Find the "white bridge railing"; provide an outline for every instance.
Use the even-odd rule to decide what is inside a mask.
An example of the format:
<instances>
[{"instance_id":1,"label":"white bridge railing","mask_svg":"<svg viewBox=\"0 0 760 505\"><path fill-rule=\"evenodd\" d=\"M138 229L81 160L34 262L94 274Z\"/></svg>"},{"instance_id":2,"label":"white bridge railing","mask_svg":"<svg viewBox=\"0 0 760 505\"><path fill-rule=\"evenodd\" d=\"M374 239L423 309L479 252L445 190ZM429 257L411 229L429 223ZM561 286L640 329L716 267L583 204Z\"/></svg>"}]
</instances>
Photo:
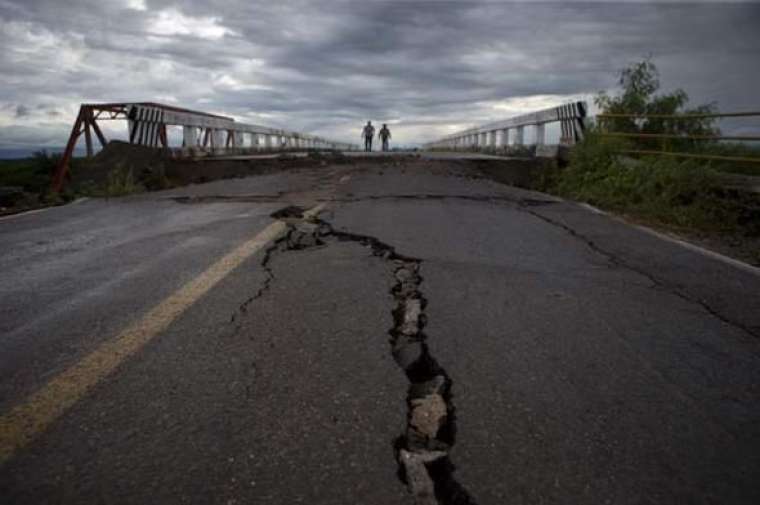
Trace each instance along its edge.
<instances>
[{"instance_id":1,"label":"white bridge railing","mask_svg":"<svg viewBox=\"0 0 760 505\"><path fill-rule=\"evenodd\" d=\"M535 127L535 146L544 146L546 137L546 124L550 123L559 122L561 128L560 145L571 145L583 139L587 106L585 102L580 101L491 123L461 131L423 145L425 149L438 150L495 151L508 146L525 146L525 127Z\"/></svg>"},{"instance_id":2,"label":"white bridge railing","mask_svg":"<svg viewBox=\"0 0 760 505\"><path fill-rule=\"evenodd\" d=\"M82 104L74 124L65 150L54 175L53 190L61 191L75 147L82 134L85 138L87 157L93 156L93 134L103 148L108 143L97 121L118 120L127 120L128 137L131 144L168 149L181 156L188 155L222 154L267 151L271 152L299 150L358 150L358 145L326 139L319 136L293 131L235 122L233 118L156 103L128 103ZM182 127L182 146L170 145L169 127Z\"/></svg>"},{"instance_id":3,"label":"white bridge railing","mask_svg":"<svg viewBox=\"0 0 760 505\"><path fill-rule=\"evenodd\" d=\"M161 135L162 130L167 126L181 126L183 130L183 148L195 148L201 150L217 151L232 148L250 148L256 150L313 149L358 150L358 145L326 139L322 137L305 133L236 122L231 118L194 111L185 110L159 104L139 103L137 104L126 104L130 143L159 147L168 147L165 133Z\"/></svg>"}]
</instances>

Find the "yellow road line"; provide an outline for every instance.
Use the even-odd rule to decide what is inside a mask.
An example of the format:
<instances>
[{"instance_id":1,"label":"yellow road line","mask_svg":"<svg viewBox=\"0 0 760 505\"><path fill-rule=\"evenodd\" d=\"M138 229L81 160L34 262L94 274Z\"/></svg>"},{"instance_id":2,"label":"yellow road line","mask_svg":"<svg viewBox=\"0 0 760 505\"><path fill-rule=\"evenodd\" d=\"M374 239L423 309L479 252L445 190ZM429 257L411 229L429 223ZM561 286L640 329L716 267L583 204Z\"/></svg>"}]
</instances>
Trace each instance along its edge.
<instances>
[{"instance_id":1,"label":"yellow road line","mask_svg":"<svg viewBox=\"0 0 760 505\"><path fill-rule=\"evenodd\" d=\"M103 344L66 370L56 376L22 403L0 417L0 465L4 464L18 450L29 444L69 408L84 396L89 389L111 373L126 359L137 352L148 342L166 328L195 302L249 257L280 236L288 228L285 223L278 221L270 225L254 237L239 246L213 264L209 268L158 304L139 320L133 323L113 339ZM325 205L321 204L306 212L306 217L316 216Z\"/></svg>"}]
</instances>

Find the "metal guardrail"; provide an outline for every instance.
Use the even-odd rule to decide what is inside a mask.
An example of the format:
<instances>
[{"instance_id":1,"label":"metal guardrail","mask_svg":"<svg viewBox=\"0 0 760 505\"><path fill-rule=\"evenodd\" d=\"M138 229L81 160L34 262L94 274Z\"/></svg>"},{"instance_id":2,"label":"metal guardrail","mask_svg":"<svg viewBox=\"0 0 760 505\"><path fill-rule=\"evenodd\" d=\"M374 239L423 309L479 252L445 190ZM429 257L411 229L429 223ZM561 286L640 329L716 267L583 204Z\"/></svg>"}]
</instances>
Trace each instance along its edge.
<instances>
[{"instance_id":1,"label":"metal guardrail","mask_svg":"<svg viewBox=\"0 0 760 505\"><path fill-rule=\"evenodd\" d=\"M127 103L82 104L74 124L66 147L53 177L52 188L56 192L62 190L74 149L81 135L85 137L87 157L93 156L92 134L104 148L107 142L97 121L110 120L127 120L129 142L136 145L170 149L166 126L181 126L183 130L183 142L179 153L208 152L217 154L233 150L247 149L259 151L322 150L359 150L358 145L330 140L317 136L299 132L235 122L233 118L151 102ZM247 146L245 141L247 135L250 139Z\"/></svg>"},{"instance_id":2,"label":"metal guardrail","mask_svg":"<svg viewBox=\"0 0 760 505\"><path fill-rule=\"evenodd\" d=\"M584 135L587 106L586 102L579 101L479 126L455 133L433 142L423 144L423 148L428 149L467 150L490 150L505 147L509 145L524 146L524 130L526 126L535 128L536 146L545 146L545 124L559 122L561 126L560 144L571 145L583 139ZM511 130L515 130L514 144L510 144Z\"/></svg>"},{"instance_id":3,"label":"metal guardrail","mask_svg":"<svg viewBox=\"0 0 760 505\"><path fill-rule=\"evenodd\" d=\"M605 125L615 119L629 119L633 120L654 119L670 120L674 122L699 119L741 118L746 117L760 117L760 112L735 112L731 113L663 114L634 114L604 113L596 116L600 129L599 135L603 137L651 140L662 140L660 150L652 149L624 149L619 151L626 154L643 155L656 155L694 159L748 163L760 163L760 157L752 157L678 151L669 150L669 141L676 140L688 140L708 142L734 141L751 142L760 141L760 136L754 135L716 135L682 134L640 132L636 133L605 130Z\"/></svg>"}]
</instances>

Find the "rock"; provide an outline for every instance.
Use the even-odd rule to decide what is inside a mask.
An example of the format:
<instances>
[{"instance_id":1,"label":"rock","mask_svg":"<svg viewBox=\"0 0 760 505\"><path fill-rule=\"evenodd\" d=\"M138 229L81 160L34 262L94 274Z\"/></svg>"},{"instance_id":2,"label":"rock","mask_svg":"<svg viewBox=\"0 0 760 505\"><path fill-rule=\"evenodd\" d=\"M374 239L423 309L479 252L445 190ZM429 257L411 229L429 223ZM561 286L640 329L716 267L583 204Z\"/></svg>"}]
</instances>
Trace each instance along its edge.
<instances>
[{"instance_id":1,"label":"rock","mask_svg":"<svg viewBox=\"0 0 760 505\"><path fill-rule=\"evenodd\" d=\"M434 492L434 483L429 474L425 465L448 455L444 452L440 451L428 451L417 453L401 449L399 453L400 462L404 466L408 488L411 493L414 496L416 505L438 505Z\"/></svg>"},{"instance_id":2,"label":"rock","mask_svg":"<svg viewBox=\"0 0 760 505\"><path fill-rule=\"evenodd\" d=\"M403 335L415 335L419 332L420 326L420 319L422 312L422 304L420 299L406 299L404 306L404 318L400 330Z\"/></svg>"},{"instance_id":3,"label":"rock","mask_svg":"<svg viewBox=\"0 0 760 505\"><path fill-rule=\"evenodd\" d=\"M447 443L437 439L432 439L418 432L414 429L408 426L405 434L406 446L413 451L448 451L452 448Z\"/></svg>"},{"instance_id":4,"label":"rock","mask_svg":"<svg viewBox=\"0 0 760 505\"><path fill-rule=\"evenodd\" d=\"M439 394L433 394L420 398L412 399L410 403L412 409L410 422L409 420L410 427L419 433L432 439L435 438L447 415L447 408L444 399Z\"/></svg>"},{"instance_id":5,"label":"rock","mask_svg":"<svg viewBox=\"0 0 760 505\"><path fill-rule=\"evenodd\" d=\"M405 282L409 280L413 277L414 273L410 270L406 268L399 268L395 273L395 275L396 279L400 282Z\"/></svg>"},{"instance_id":6,"label":"rock","mask_svg":"<svg viewBox=\"0 0 760 505\"><path fill-rule=\"evenodd\" d=\"M319 238L319 224L303 222L296 225L290 235L288 242L289 247L292 249L303 249L323 244Z\"/></svg>"},{"instance_id":7,"label":"rock","mask_svg":"<svg viewBox=\"0 0 760 505\"><path fill-rule=\"evenodd\" d=\"M413 296L417 291L417 285L412 282L402 282L401 285L394 289L394 293L398 297L403 298L407 298Z\"/></svg>"}]
</instances>

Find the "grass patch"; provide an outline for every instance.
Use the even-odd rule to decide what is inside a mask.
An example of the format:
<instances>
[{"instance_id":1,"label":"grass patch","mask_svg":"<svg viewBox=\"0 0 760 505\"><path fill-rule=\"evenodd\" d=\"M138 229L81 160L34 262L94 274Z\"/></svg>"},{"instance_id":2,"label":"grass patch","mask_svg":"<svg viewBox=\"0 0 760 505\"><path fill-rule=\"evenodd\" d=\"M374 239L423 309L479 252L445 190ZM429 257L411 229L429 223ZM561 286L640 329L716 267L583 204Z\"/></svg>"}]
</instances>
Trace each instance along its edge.
<instances>
[{"instance_id":1,"label":"grass patch","mask_svg":"<svg viewBox=\"0 0 760 505\"><path fill-rule=\"evenodd\" d=\"M545 189L570 198L587 202L606 209L686 231L712 232L760 236L760 198L753 194L726 189L721 186L719 171L704 162L655 156L636 159L619 156L619 151L627 147L624 141L605 139L590 131L585 141L574 147L568 167L556 173Z\"/></svg>"},{"instance_id":2,"label":"grass patch","mask_svg":"<svg viewBox=\"0 0 760 505\"><path fill-rule=\"evenodd\" d=\"M103 189L103 194L110 197L121 196L132 194L137 192L144 191L144 187L136 182L132 167L119 167L109 172L106 183Z\"/></svg>"}]
</instances>

